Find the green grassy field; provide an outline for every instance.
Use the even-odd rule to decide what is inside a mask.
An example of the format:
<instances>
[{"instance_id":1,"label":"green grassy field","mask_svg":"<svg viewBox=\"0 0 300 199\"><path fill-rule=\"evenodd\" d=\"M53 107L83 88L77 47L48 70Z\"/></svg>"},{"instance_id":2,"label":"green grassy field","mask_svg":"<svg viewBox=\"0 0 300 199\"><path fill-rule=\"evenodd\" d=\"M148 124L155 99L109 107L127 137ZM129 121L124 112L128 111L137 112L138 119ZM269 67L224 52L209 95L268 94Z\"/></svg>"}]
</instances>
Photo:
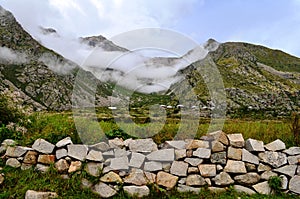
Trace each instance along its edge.
<instances>
[{"instance_id":1,"label":"green grassy field","mask_svg":"<svg viewBox=\"0 0 300 199\"><path fill-rule=\"evenodd\" d=\"M46 173L37 172L32 169L21 171L23 170L5 167L1 172L5 174L6 179L4 184L0 188L0 199L5 198L9 199L16 198L24 198L25 194L27 190L46 191L52 191L57 193L61 199L71 198L74 199L88 199L99 198L99 196L93 193L90 189L81 188L81 178L92 178L86 173L84 172L72 174L69 179L63 179L59 173L57 173L53 167ZM217 198L224 199L240 198L249 199L296 199L300 196L283 194L271 195L267 195L255 194L250 196L245 194L237 193L233 188L229 188L227 191L219 193L214 193L205 188L204 188L198 193L180 193L174 190L172 191L166 191L160 188L150 185L151 189L150 195L145 198L177 199L181 198L192 199L213 199ZM132 198L122 191L112 198L121 199ZM4 162L0 162L0 166L4 166Z\"/></svg>"},{"instance_id":2,"label":"green grassy field","mask_svg":"<svg viewBox=\"0 0 300 199\"><path fill-rule=\"evenodd\" d=\"M74 143L81 143L80 137L77 133L77 128L87 129L86 134L84 137L91 142L101 141L105 136L105 134L113 129L121 129L126 133L135 137L144 137L148 135L153 138L156 143L161 143L167 140L172 140L181 127L183 129L185 134L181 139L193 137L197 139L206 134L210 125L210 119L200 119L197 129L191 128L192 124L197 125L197 121L190 121L181 123L179 118L167 119L163 125L157 125L157 123L143 123L137 124L130 122L122 121L117 123L112 119L107 120L107 116L104 120L100 117L98 120L93 120L88 117L83 117L77 120L75 125L73 116L71 112L64 113L35 113L29 117L30 122L27 122L26 127L28 129L27 133L20 135L12 133L10 137L18 140L19 144L26 145L30 145L38 138L44 138L54 143L67 136L71 137ZM261 140L265 143L268 143L277 139L281 139L286 143L287 147L295 145L293 134L290 128L291 123L288 119L284 120L263 120L241 119L226 119L224 123L223 130L226 134L237 133L242 133L245 139L250 138ZM214 130L220 130L218 125Z\"/></svg>"},{"instance_id":3,"label":"green grassy field","mask_svg":"<svg viewBox=\"0 0 300 199\"><path fill-rule=\"evenodd\" d=\"M31 146L34 141L38 138L43 138L54 143L67 136L71 137L74 143L82 143L80 135L78 135L76 127L80 126L84 129L89 129L90 134L85 135L84 143L101 141L109 132L119 132L121 136L128 135L138 136L138 133L131 133L136 129L136 125L144 129L139 132L145 135L150 130L157 133L151 136L157 144L172 139L176 135L180 127L184 125L184 130L191 133L190 135L199 138L207 133L210 123L210 119L202 119L196 122L199 125L196 132L189 132L193 130L188 123L181 124L179 117L168 118L163 126L158 127L155 123L144 123L140 120L139 124L135 124L125 121L116 123L107 113L97 113L98 120L93 120L89 117L81 117L75 126L73 114L71 112L51 113L40 112L30 115L23 124L27 128L27 132L23 134L13 131L5 132L5 127L1 127L0 132L1 139L10 138L17 140L18 144L25 146ZM0 198L24 198L25 192L29 189L41 191L52 191L57 192L60 198L100 198L90 190L81 188L81 178L93 179L84 172L72 174L69 179L64 179L53 169L44 174L34 171L33 169L24 171L17 169L6 167L4 161L0 159L0 167L4 167L1 173L5 173L5 183L0 186ZM261 140L267 143L277 139L283 140L287 145L287 147L295 145L290 126L290 120L276 120L226 119L222 130L226 133L242 133L245 139L250 138ZM166 191L157 187L151 186L151 194L146 198L232 198L292 198L299 198L298 196L283 194L269 196L257 194L250 196L236 192L231 188L222 193L212 193L204 188L199 194L189 193L179 193L175 191ZM121 191L115 198L131 198ZM196 121L189 121L192 123Z\"/></svg>"}]
</instances>

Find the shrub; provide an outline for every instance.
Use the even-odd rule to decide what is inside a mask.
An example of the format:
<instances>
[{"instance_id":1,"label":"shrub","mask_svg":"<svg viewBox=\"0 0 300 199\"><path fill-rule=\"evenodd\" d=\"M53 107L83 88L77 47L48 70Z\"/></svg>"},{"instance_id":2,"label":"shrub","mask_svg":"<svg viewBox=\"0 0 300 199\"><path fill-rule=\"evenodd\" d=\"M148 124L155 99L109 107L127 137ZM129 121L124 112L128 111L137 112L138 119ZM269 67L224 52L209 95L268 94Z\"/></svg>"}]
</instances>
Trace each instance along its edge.
<instances>
[{"instance_id":1,"label":"shrub","mask_svg":"<svg viewBox=\"0 0 300 199\"><path fill-rule=\"evenodd\" d=\"M24 113L23 113L9 96L3 93L0 93L0 116L1 114L0 123L7 125L10 122L19 122L20 120L20 119L24 118Z\"/></svg>"},{"instance_id":2,"label":"shrub","mask_svg":"<svg viewBox=\"0 0 300 199\"><path fill-rule=\"evenodd\" d=\"M268 183L270 187L274 192L276 194L280 194L281 192L282 183L282 179L280 177L276 176L273 176L269 178Z\"/></svg>"},{"instance_id":3,"label":"shrub","mask_svg":"<svg viewBox=\"0 0 300 199\"><path fill-rule=\"evenodd\" d=\"M136 138L128 134L123 130L119 128L120 129L113 129L107 132L105 132L105 136L106 134L107 138L112 139L118 137L116 138L121 138L125 140L131 138Z\"/></svg>"},{"instance_id":4,"label":"shrub","mask_svg":"<svg viewBox=\"0 0 300 199\"><path fill-rule=\"evenodd\" d=\"M293 133L294 138L296 145L300 145L300 113L293 112L295 113L292 114L291 121L291 130Z\"/></svg>"}]
</instances>

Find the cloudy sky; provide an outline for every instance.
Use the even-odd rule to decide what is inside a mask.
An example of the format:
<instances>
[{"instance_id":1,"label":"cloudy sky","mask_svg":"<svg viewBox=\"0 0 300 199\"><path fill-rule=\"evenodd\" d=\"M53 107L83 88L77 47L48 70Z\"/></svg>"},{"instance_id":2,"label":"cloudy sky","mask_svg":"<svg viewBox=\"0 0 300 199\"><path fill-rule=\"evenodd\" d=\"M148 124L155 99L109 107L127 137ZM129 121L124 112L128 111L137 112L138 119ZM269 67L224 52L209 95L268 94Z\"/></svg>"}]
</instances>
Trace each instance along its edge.
<instances>
[{"instance_id":1,"label":"cloudy sky","mask_svg":"<svg viewBox=\"0 0 300 199\"><path fill-rule=\"evenodd\" d=\"M199 0L91 0L0 0L0 5L9 10L13 13L24 28L34 36L37 36L37 27L40 25L44 27L51 27L57 30L60 35L71 37L87 36L100 34L108 38L133 29L153 27L165 28L177 31L190 37L201 44L210 38L213 38L221 42L232 41L241 41L255 43L282 50L300 57L300 0Z\"/></svg>"}]
</instances>

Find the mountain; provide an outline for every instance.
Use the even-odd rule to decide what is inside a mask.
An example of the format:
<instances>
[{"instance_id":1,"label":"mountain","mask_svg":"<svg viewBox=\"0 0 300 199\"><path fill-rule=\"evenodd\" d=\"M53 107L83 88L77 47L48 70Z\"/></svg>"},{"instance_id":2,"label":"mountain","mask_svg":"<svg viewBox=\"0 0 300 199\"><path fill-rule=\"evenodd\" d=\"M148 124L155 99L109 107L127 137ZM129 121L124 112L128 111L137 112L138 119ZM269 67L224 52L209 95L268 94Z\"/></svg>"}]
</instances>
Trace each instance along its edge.
<instances>
[{"instance_id":1,"label":"mountain","mask_svg":"<svg viewBox=\"0 0 300 199\"><path fill-rule=\"evenodd\" d=\"M106 51L119 51L124 52L128 51L128 50L119 46L115 45L115 44L104 37L100 35L99 36L81 37L79 39L80 42L87 45L91 47L99 47Z\"/></svg>"},{"instance_id":2,"label":"mountain","mask_svg":"<svg viewBox=\"0 0 300 199\"><path fill-rule=\"evenodd\" d=\"M227 113L231 115L248 114L258 113L262 115L279 116L287 116L293 111L299 110L300 106L300 59L278 50L273 50L259 45L237 42L229 42L220 44L216 50L210 52L204 60L198 61L179 72L184 74L190 84L194 86L193 91L180 91L191 98L195 92L203 107L216 108L211 105L209 92L201 73L207 64L215 64L222 77L226 93L227 103ZM178 86L173 85L170 90L178 88ZM208 78L214 78L209 76L206 81L212 81ZM212 39L210 42L214 42Z\"/></svg>"},{"instance_id":3,"label":"mountain","mask_svg":"<svg viewBox=\"0 0 300 199\"><path fill-rule=\"evenodd\" d=\"M84 71L73 62L66 59L52 50L47 49L29 35L16 20L12 14L0 6L0 73L0 91L7 89L17 91L23 100L25 104L31 105L37 110L67 110L72 108L72 95L73 89L76 79L76 74L79 72L85 78L98 85L96 99L98 105L107 105L111 102L108 98L112 91L111 85L99 81L89 72ZM85 82L77 81L78 90L86 91ZM43 29L45 31L49 33L49 29ZM52 34L55 31L51 30Z\"/></svg>"},{"instance_id":4,"label":"mountain","mask_svg":"<svg viewBox=\"0 0 300 199\"><path fill-rule=\"evenodd\" d=\"M153 104L179 105L178 95L184 96L187 100L185 107L199 106L204 115L209 116L218 104L211 97L207 84L214 83L217 77L224 83L226 98L226 104L219 105L226 108L227 114L234 116L257 114L275 116L286 116L300 108L300 59L284 52L257 45L239 42L233 42L219 43L211 38L203 45L208 52L204 53L198 49L192 49L185 55L181 57L155 57L142 59L143 74L142 78L138 76L131 78L136 78L134 83L139 82L145 83L151 87L153 82L146 70L153 68L155 77L160 76L157 83L173 82L170 80L186 80L189 87L185 87L183 81L172 84L166 94L161 92L146 94L135 92L129 97L132 92L127 88L120 86L115 87L112 81L103 82L96 78L92 68L85 71L76 64L53 51L43 46L28 34L16 20L11 13L0 7L0 91L7 89L18 91L25 104L31 105L37 110L68 110L72 108L72 97L74 86L81 92L73 96L76 102L85 101L80 95L84 92L89 97L96 100L96 106L106 106L111 105L111 100L117 104L122 100L131 100L130 105L135 107L146 106ZM90 37L80 37L80 42L92 48L100 47L109 53L113 52L128 53L127 49L118 46L102 36L92 36ZM103 68L109 76L123 78L126 73L119 68ZM42 33L48 36L59 35L53 28L41 28ZM212 66L216 66L221 76L213 74L204 72ZM95 96L89 87L97 85ZM112 93L117 90L117 96L112 97ZM164 79L161 71L165 72L167 78ZM183 60L188 60L194 64L188 64ZM82 79L76 78L78 73ZM192 104L197 100L199 104ZM125 66L129 63L120 63ZM92 105L87 102L87 106Z\"/></svg>"}]
</instances>

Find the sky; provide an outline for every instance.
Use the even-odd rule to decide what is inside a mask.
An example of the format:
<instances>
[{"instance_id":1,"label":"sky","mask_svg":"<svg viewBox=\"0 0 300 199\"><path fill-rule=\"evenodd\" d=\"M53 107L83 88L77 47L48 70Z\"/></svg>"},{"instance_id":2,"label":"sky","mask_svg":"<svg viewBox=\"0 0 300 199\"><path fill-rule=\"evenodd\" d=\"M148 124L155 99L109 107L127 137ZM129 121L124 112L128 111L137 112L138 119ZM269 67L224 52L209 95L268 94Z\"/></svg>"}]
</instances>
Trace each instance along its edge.
<instances>
[{"instance_id":1,"label":"sky","mask_svg":"<svg viewBox=\"0 0 300 199\"><path fill-rule=\"evenodd\" d=\"M203 43L211 37L220 42L237 41L248 42L282 50L286 52L300 57L300 0L198 0L83 0L0 0L0 5L12 12L24 28L32 35L38 39L38 26L49 27L56 29L59 34L70 38L74 38L83 36L100 35L110 38L121 33L139 28L164 28L176 31L183 34L200 43Z\"/></svg>"}]
</instances>

